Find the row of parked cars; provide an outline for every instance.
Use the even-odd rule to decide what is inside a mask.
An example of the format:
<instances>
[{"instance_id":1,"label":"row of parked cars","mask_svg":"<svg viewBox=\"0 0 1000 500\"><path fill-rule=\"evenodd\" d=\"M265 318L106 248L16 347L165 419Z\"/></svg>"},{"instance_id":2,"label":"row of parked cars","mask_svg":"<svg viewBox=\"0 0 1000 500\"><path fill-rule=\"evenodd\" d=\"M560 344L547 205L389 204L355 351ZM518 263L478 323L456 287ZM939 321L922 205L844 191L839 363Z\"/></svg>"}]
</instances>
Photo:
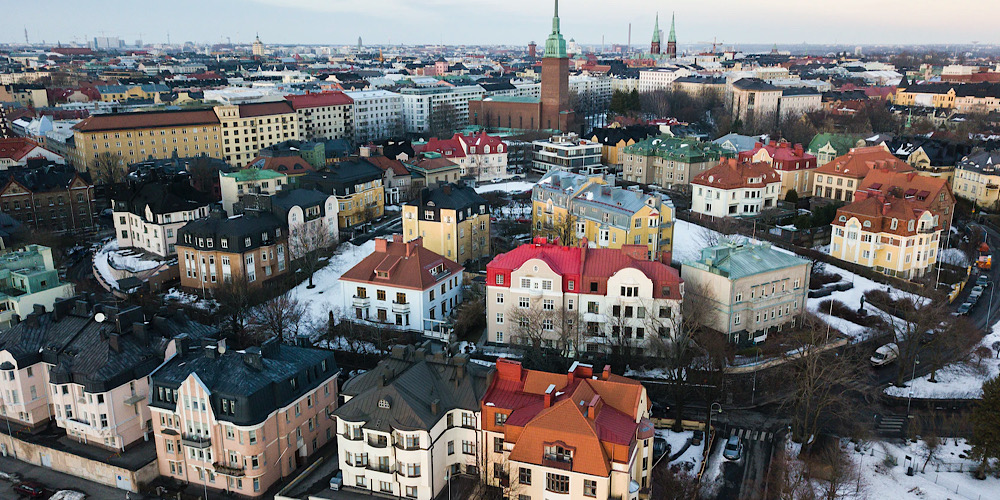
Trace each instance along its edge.
<instances>
[{"instance_id":1,"label":"row of parked cars","mask_svg":"<svg viewBox=\"0 0 1000 500\"><path fill-rule=\"evenodd\" d=\"M960 305L954 314L957 315L966 315L970 313L991 283L987 275L980 275L976 280L975 284L965 302Z\"/></svg>"}]
</instances>

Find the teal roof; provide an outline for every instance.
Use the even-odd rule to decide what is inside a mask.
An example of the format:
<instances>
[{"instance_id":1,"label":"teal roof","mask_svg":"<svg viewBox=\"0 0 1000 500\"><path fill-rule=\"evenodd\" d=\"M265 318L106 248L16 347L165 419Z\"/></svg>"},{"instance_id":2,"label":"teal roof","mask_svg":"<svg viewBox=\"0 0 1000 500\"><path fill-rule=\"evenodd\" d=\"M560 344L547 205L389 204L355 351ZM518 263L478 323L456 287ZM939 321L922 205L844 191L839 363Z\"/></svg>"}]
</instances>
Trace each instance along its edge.
<instances>
[{"instance_id":1,"label":"teal roof","mask_svg":"<svg viewBox=\"0 0 1000 500\"><path fill-rule=\"evenodd\" d=\"M850 149L856 147L857 143L863 136L858 135L844 134L826 133L820 133L815 136L809 144L807 150L811 154L816 155L819 149L829 143L836 151L838 155L842 155L848 153Z\"/></svg>"},{"instance_id":2,"label":"teal roof","mask_svg":"<svg viewBox=\"0 0 1000 500\"><path fill-rule=\"evenodd\" d=\"M676 44L675 25L675 14L672 13L671 20L671 25L668 37L668 43L672 42Z\"/></svg>"},{"instance_id":3,"label":"teal roof","mask_svg":"<svg viewBox=\"0 0 1000 500\"><path fill-rule=\"evenodd\" d=\"M701 250L701 259L694 261L684 262L685 265L725 277L734 280L780 269L804 265L808 265L810 261L786 252L774 249L770 244L737 244L729 242Z\"/></svg>"},{"instance_id":4,"label":"teal roof","mask_svg":"<svg viewBox=\"0 0 1000 500\"><path fill-rule=\"evenodd\" d=\"M652 42L655 43L659 43L660 41L660 35L658 21L658 12L656 15L653 34Z\"/></svg>"},{"instance_id":5,"label":"teal roof","mask_svg":"<svg viewBox=\"0 0 1000 500\"><path fill-rule=\"evenodd\" d=\"M624 153L642 156L657 156L669 160L690 163L698 163L708 161L716 161L726 156L732 156L732 152L714 143L663 135L649 138L624 148Z\"/></svg>"},{"instance_id":6,"label":"teal roof","mask_svg":"<svg viewBox=\"0 0 1000 500\"><path fill-rule=\"evenodd\" d=\"M558 0L555 0L555 4L554 15L552 21L552 31L547 39L544 53L544 57L549 58L567 58L566 42L560 32L560 20L558 14Z\"/></svg>"},{"instance_id":7,"label":"teal roof","mask_svg":"<svg viewBox=\"0 0 1000 500\"><path fill-rule=\"evenodd\" d=\"M233 178L240 182L255 180L264 180L276 178L285 176L283 174L269 170L259 169L244 169L234 172L221 174L226 177Z\"/></svg>"}]
</instances>

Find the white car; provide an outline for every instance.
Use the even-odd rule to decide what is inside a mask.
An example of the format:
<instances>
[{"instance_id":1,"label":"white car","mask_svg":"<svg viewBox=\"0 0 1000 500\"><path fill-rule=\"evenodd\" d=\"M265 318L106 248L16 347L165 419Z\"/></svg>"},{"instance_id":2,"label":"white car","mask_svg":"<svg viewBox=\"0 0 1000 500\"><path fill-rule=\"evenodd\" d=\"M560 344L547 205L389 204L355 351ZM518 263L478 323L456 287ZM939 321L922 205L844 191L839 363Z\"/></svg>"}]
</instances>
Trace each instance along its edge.
<instances>
[{"instance_id":1,"label":"white car","mask_svg":"<svg viewBox=\"0 0 1000 500\"><path fill-rule=\"evenodd\" d=\"M877 349L870 359L872 366L877 367L885 366L891 363L897 359L899 352L898 345L894 343L890 343L882 346Z\"/></svg>"}]
</instances>

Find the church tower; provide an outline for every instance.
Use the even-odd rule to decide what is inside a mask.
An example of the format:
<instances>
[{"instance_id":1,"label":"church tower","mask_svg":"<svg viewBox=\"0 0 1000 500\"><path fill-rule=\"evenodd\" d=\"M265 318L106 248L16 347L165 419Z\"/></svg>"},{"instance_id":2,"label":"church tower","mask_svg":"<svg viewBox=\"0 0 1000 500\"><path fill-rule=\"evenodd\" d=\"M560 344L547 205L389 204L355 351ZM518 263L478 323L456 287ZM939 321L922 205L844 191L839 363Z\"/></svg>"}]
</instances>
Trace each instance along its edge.
<instances>
[{"instance_id":1,"label":"church tower","mask_svg":"<svg viewBox=\"0 0 1000 500\"><path fill-rule=\"evenodd\" d=\"M566 41L562 36L560 30L560 22L558 14L558 0L555 0L555 8L552 23L552 31L546 41L542 62L541 79L541 129L557 129L563 132L569 132L574 122L573 112L570 108L569 97L568 72L569 61L567 53Z\"/></svg>"},{"instance_id":2,"label":"church tower","mask_svg":"<svg viewBox=\"0 0 1000 500\"><path fill-rule=\"evenodd\" d=\"M260 39L258 34L255 39L252 45L252 55L260 57L264 56L264 46Z\"/></svg>"},{"instance_id":3,"label":"church tower","mask_svg":"<svg viewBox=\"0 0 1000 500\"><path fill-rule=\"evenodd\" d=\"M677 53L675 29L675 24L674 15L672 12L671 21L671 25L668 38L667 47L667 54L668 58L673 59L677 58Z\"/></svg>"},{"instance_id":4,"label":"church tower","mask_svg":"<svg viewBox=\"0 0 1000 500\"><path fill-rule=\"evenodd\" d=\"M657 55L661 53L660 32L658 24L658 13L656 16L652 41L651 43L650 54Z\"/></svg>"}]
</instances>

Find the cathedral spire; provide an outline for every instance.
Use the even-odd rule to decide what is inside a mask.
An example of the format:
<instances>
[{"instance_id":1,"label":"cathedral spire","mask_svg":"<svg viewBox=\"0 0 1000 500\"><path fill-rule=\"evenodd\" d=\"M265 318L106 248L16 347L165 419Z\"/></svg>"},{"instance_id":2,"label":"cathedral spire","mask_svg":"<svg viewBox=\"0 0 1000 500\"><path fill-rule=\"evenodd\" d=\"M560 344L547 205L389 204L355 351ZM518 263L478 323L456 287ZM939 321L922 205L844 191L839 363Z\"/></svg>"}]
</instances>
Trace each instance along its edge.
<instances>
[{"instance_id":1,"label":"cathedral spire","mask_svg":"<svg viewBox=\"0 0 1000 500\"><path fill-rule=\"evenodd\" d=\"M544 57L567 58L566 43L560 32L560 20L558 14L558 0L555 0L554 15L552 21L552 33L547 37Z\"/></svg>"},{"instance_id":2,"label":"cathedral spire","mask_svg":"<svg viewBox=\"0 0 1000 500\"><path fill-rule=\"evenodd\" d=\"M671 25L668 38L668 42L671 42L676 43L675 26L675 15L676 14L672 13L671 20Z\"/></svg>"},{"instance_id":3,"label":"cathedral spire","mask_svg":"<svg viewBox=\"0 0 1000 500\"><path fill-rule=\"evenodd\" d=\"M658 23L658 12L656 15L652 42L655 43L659 43L660 41L660 31Z\"/></svg>"}]
</instances>

